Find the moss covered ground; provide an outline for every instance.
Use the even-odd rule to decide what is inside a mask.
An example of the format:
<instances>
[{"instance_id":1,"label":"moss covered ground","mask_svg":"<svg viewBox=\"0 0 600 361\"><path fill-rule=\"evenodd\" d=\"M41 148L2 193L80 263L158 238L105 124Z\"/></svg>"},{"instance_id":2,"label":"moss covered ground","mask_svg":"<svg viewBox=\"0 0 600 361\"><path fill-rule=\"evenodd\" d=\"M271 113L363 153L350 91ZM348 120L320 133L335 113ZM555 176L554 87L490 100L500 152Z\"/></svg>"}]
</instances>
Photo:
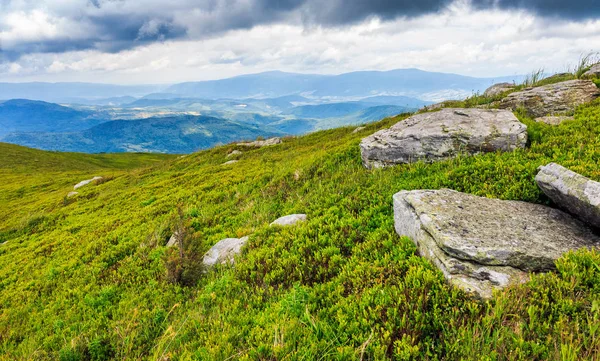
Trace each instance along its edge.
<instances>
[{"instance_id":1,"label":"moss covered ground","mask_svg":"<svg viewBox=\"0 0 600 361\"><path fill-rule=\"evenodd\" d=\"M573 120L554 127L518 115L528 127L530 146L524 150L459 158L433 164L418 163L370 171L362 167L358 145L361 138L409 116L403 115L368 125L366 129L354 135L353 128L340 128L287 139L280 145L256 149L228 145L181 157L150 155L89 155L49 153L0 144L0 331L0 360L413 360L592 360L600 358L600 252L588 249L565 255L556 263L557 271L533 276L530 282L498 292L491 301L479 301L447 285L440 271L417 254L411 240L396 236L393 227L392 195L400 190L449 188L486 197L550 203L533 182L537 167L553 161L600 181L600 103L579 107ZM164 244L181 221L188 230L185 252L201 254L222 238L251 235L247 246L234 267L222 266L184 282L173 282L166 269L175 252ZM267 227L272 220L290 213L308 213L309 221L290 228ZM64 198L75 183L96 175L105 176L107 181L81 188L77 197ZM240 149L239 163L224 166L228 152Z\"/></svg>"}]
</instances>

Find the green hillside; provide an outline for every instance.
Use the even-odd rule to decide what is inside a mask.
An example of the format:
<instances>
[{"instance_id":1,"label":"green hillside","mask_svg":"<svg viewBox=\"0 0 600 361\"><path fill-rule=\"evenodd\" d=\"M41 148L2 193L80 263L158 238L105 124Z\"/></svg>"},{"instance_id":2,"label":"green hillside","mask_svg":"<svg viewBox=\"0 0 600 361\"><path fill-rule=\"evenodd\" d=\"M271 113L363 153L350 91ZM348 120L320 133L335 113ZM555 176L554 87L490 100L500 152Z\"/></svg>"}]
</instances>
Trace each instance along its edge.
<instances>
[{"instance_id":1,"label":"green hillside","mask_svg":"<svg viewBox=\"0 0 600 361\"><path fill-rule=\"evenodd\" d=\"M412 241L397 236L393 227L392 195L400 190L449 188L487 197L549 203L533 181L538 166L554 161L595 180L600 180L600 102L578 108L575 119L554 127L517 115L528 127L530 147L510 153L498 153L459 158L433 164L418 163L371 171L362 167L358 145L361 138L402 119L405 115L368 125L364 131L353 133L354 128L341 128L288 139L279 145L257 149L228 145L180 157L149 155L91 155L49 153L1 144L0 223L0 348L1 360L341 360L592 360L600 358L600 252L588 250L566 255L557 262L557 272L534 276L530 282L498 292L491 301L479 301L447 285L441 272L428 261L416 255ZM199 256L222 238L252 235L235 267L223 266L203 274L198 265ZM176 250L164 246L180 222L188 229L183 261ZM267 227L272 220L290 213L307 213L309 222L290 228ZM105 182L81 188L76 198L64 198L75 183L96 175L107 177ZM222 166L233 149L242 151L238 163Z\"/></svg>"}]
</instances>

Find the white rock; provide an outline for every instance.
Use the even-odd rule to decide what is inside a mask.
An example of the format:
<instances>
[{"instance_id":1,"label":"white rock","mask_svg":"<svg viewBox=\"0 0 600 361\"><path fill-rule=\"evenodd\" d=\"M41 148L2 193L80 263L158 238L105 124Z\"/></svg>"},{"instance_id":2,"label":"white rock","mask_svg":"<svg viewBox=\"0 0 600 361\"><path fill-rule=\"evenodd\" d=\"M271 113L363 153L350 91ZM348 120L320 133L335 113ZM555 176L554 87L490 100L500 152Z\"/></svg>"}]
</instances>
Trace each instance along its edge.
<instances>
[{"instance_id":1,"label":"white rock","mask_svg":"<svg viewBox=\"0 0 600 361\"><path fill-rule=\"evenodd\" d=\"M94 181L101 180L104 178L102 177L96 176L91 179L85 180L80 182L74 186L74 189L77 189L89 184L93 182Z\"/></svg>"},{"instance_id":2,"label":"white rock","mask_svg":"<svg viewBox=\"0 0 600 361\"><path fill-rule=\"evenodd\" d=\"M274 221L269 225L273 226L275 225L284 226L291 226L301 222L303 222L307 220L307 215L305 214L291 214L293 215L289 215L281 217Z\"/></svg>"},{"instance_id":3,"label":"white rock","mask_svg":"<svg viewBox=\"0 0 600 361\"><path fill-rule=\"evenodd\" d=\"M240 161L236 160L231 160L229 161L228 161L222 164L223 165L229 165L234 164Z\"/></svg>"},{"instance_id":4,"label":"white rock","mask_svg":"<svg viewBox=\"0 0 600 361\"><path fill-rule=\"evenodd\" d=\"M234 257L241 252L242 248L248 241L248 236L240 238L227 238L220 241L211 248L204 256L203 260L203 264L207 267L211 267L218 264L234 263Z\"/></svg>"}]
</instances>

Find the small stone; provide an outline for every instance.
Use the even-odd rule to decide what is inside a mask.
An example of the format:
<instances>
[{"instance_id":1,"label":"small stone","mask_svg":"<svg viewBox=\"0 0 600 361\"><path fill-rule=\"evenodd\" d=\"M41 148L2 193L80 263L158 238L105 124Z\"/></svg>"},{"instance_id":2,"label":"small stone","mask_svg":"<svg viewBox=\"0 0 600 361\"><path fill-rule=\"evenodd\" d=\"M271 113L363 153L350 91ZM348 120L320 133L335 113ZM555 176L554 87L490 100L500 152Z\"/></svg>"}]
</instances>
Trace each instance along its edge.
<instances>
[{"instance_id":1,"label":"small stone","mask_svg":"<svg viewBox=\"0 0 600 361\"><path fill-rule=\"evenodd\" d=\"M596 228L600 228L600 183L592 180L555 163L551 163L547 165L540 167L535 179L541 190L555 203L560 207Z\"/></svg>"},{"instance_id":2,"label":"small stone","mask_svg":"<svg viewBox=\"0 0 600 361\"><path fill-rule=\"evenodd\" d=\"M231 160L229 161L228 161L222 164L223 165L229 165L234 164L240 161L238 160Z\"/></svg>"},{"instance_id":3,"label":"small stone","mask_svg":"<svg viewBox=\"0 0 600 361\"><path fill-rule=\"evenodd\" d=\"M296 224L301 222L305 222L307 219L307 215L305 214L291 214L293 215L289 215L281 217L271 223L270 226L278 225L281 226L292 226Z\"/></svg>"},{"instance_id":4,"label":"small stone","mask_svg":"<svg viewBox=\"0 0 600 361\"><path fill-rule=\"evenodd\" d=\"M67 198L70 198L75 196L79 194L78 192L72 191L73 192L69 192L67 195Z\"/></svg>"},{"instance_id":5,"label":"small stone","mask_svg":"<svg viewBox=\"0 0 600 361\"><path fill-rule=\"evenodd\" d=\"M235 256L241 253L242 248L247 242L249 238L248 236L240 238L227 238L220 241L216 244L204 255L203 264L207 267L212 267L218 264L233 264L234 262Z\"/></svg>"},{"instance_id":6,"label":"small stone","mask_svg":"<svg viewBox=\"0 0 600 361\"><path fill-rule=\"evenodd\" d=\"M227 158L233 157L236 156L243 154L241 151L237 150L234 150L230 152L227 156Z\"/></svg>"},{"instance_id":7,"label":"small stone","mask_svg":"<svg viewBox=\"0 0 600 361\"><path fill-rule=\"evenodd\" d=\"M166 245L166 247L174 247L178 246L179 242L179 232L175 231L173 234L170 238Z\"/></svg>"},{"instance_id":8,"label":"small stone","mask_svg":"<svg viewBox=\"0 0 600 361\"><path fill-rule=\"evenodd\" d=\"M543 117L539 117L534 120L538 122L544 123L550 125L560 125L562 122L570 120L574 120L574 117L570 116L547 116Z\"/></svg>"}]
</instances>

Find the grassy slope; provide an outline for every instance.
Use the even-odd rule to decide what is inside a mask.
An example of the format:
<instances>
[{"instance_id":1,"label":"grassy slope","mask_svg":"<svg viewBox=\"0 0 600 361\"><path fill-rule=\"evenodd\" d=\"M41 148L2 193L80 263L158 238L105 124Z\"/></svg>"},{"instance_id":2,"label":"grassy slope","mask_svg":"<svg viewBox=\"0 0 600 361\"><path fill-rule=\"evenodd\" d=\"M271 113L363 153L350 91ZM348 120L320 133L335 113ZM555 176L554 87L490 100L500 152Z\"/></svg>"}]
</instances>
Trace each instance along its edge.
<instances>
[{"instance_id":1,"label":"grassy slope","mask_svg":"<svg viewBox=\"0 0 600 361\"><path fill-rule=\"evenodd\" d=\"M552 127L520 117L529 127L531 148L511 153L464 157L440 163L405 165L367 172L360 164L359 139L402 118L389 119L368 126L365 131L352 135L352 128L340 128L291 139L276 147L244 151L238 164L221 166L234 146L226 146L171 160L148 169L114 172L113 180L81 189L81 195L65 203L63 196L83 174L94 175L100 170L75 171L69 168L45 178L26 180L26 192L12 184L27 177L4 170L14 180L0 183L0 234L9 242L0 246L0 359L77 360L234 360L473 359L567 360L600 358L600 254L596 251L582 251L559 260L557 273L536 276L527 284L505 290L488 302L477 301L446 285L439 270L417 255L411 241L394 234L391 197L398 190L445 187L484 196L547 203L533 180L538 166L554 161L600 181L600 105L579 108L575 121ZM163 247L174 228L177 204L181 204L192 232L193 247L201 253L224 237L253 235L235 268L223 267L205 274L193 288L168 283L163 259L170 251ZM267 227L278 216L297 212L307 213L310 221L302 226L284 229ZM21 202L37 216L24 219L19 211Z\"/></svg>"}]
</instances>

